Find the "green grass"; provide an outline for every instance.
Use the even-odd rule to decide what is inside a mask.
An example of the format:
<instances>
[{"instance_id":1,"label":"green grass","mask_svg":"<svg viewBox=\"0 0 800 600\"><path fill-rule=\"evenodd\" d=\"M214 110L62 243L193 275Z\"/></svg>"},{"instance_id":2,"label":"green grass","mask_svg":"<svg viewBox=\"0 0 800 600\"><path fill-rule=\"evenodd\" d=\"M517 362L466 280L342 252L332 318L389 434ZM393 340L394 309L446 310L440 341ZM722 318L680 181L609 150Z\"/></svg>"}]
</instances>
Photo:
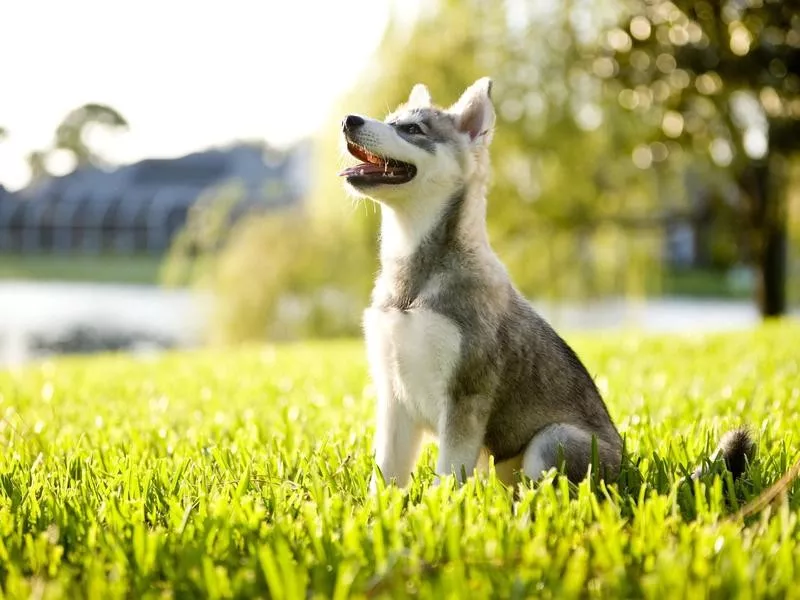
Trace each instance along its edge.
<instances>
[{"instance_id":1,"label":"green grass","mask_svg":"<svg viewBox=\"0 0 800 600\"><path fill-rule=\"evenodd\" d=\"M123 256L109 255L34 255L0 254L0 279L19 279L61 281L140 284L158 284L161 257L144 255Z\"/></svg>"},{"instance_id":2,"label":"green grass","mask_svg":"<svg viewBox=\"0 0 800 600\"><path fill-rule=\"evenodd\" d=\"M159 284L162 257L146 255L39 255L0 254L0 279L18 279L85 282L143 284ZM748 299L752 297L751 291L733 289L724 272L708 270L673 271L665 270L656 290L656 295L677 295L695 297L716 297Z\"/></svg>"},{"instance_id":3,"label":"green grass","mask_svg":"<svg viewBox=\"0 0 800 600\"><path fill-rule=\"evenodd\" d=\"M727 273L722 271L707 269L673 270L665 269L659 285L660 294L696 297L711 297L749 299L753 298L753 291L746 286L737 287L732 284Z\"/></svg>"},{"instance_id":4,"label":"green grass","mask_svg":"<svg viewBox=\"0 0 800 600\"><path fill-rule=\"evenodd\" d=\"M523 485L517 497L492 477L473 479L461 488L430 486L436 446L428 446L409 490L385 489L375 498L367 495L373 404L360 343L348 342L175 354L152 360L113 356L64 359L0 375L0 596L11 598L211 597L282 598L405 597L449 598L796 597L800 595L799 497L797 484L784 503L741 524L729 518L733 511L776 479L796 457L800 418L800 325L779 323L755 331L706 337L585 337L572 339L601 387L628 443L632 460L620 485L568 487L562 477ZM685 471L707 454L723 431L742 422L750 423L759 435L759 455L744 478L734 484L718 468L695 488L684 481Z\"/></svg>"}]
</instances>

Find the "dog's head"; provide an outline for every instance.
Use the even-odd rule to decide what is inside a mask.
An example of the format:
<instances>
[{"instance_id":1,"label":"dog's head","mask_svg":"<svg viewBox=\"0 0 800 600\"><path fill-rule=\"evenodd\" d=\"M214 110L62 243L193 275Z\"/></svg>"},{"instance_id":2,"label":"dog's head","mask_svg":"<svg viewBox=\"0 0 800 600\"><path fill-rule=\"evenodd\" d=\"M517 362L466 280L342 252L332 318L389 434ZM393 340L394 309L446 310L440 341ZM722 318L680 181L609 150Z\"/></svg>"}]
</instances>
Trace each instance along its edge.
<instances>
[{"instance_id":1,"label":"dog's head","mask_svg":"<svg viewBox=\"0 0 800 600\"><path fill-rule=\"evenodd\" d=\"M474 178L485 176L486 168L481 168L488 160L488 147L492 139L495 115L491 99L491 79L482 78L469 87L455 104L447 109L434 106L426 86L419 84L415 85L408 100L383 121L357 115L349 115L342 120L342 129L348 152L362 162L341 172L349 188L357 194L394 206L411 198L450 197Z\"/></svg>"}]
</instances>

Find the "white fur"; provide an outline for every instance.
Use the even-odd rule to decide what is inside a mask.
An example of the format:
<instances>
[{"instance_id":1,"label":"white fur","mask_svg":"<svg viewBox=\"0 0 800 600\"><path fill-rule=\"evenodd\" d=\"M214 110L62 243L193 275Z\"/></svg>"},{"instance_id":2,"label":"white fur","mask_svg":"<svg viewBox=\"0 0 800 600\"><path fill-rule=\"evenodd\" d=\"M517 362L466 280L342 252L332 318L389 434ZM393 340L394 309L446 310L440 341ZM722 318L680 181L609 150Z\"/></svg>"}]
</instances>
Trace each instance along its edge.
<instances>
[{"instance_id":1,"label":"white fur","mask_svg":"<svg viewBox=\"0 0 800 600\"><path fill-rule=\"evenodd\" d=\"M378 395L378 400L374 448L376 461L386 481L393 481L400 486L405 486L418 456L424 431L422 425L413 418L403 403L398 401L391 390L384 388ZM371 482L371 490L375 490L377 482L374 477Z\"/></svg>"},{"instance_id":2,"label":"white fur","mask_svg":"<svg viewBox=\"0 0 800 600\"><path fill-rule=\"evenodd\" d=\"M457 189L464 185L464 169L452 151L444 148L432 154L407 142L388 124L364 117L365 123L359 130L359 141L375 154L414 164L418 174L408 183L397 185L383 185L370 188L368 193L351 186L350 190L356 195L369 197L381 203L382 211L381 238L381 259L386 260L411 254L437 221L446 203Z\"/></svg>"},{"instance_id":3,"label":"white fur","mask_svg":"<svg viewBox=\"0 0 800 600\"><path fill-rule=\"evenodd\" d=\"M376 461L387 481L394 478L399 485L404 485L416 460L423 431L437 432L446 412L448 399L447 386L460 356L461 337L457 327L448 319L431 311L418 309L405 312L367 309L364 316L364 324L368 358L378 397L378 414L375 444Z\"/></svg>"},{"instance_id":4,"label":"white fur","mask_svg":"<svg viewBox=\"0 0 800 600\"><path fill-rule=\"evenodd\" d=\"M447 413L442 418L439 427L439 453L436 470L438 476L455 475L459 481L464 481L464 476L468 477L472 475L478 464L483 444L486 423L476 414L471 414L467 420L459 422L457 429L449 428Z\"/></svg>"},{"instance_id":5,"label":"white fur","mask_svg":"<svg viewBox=\"0 0 800 600\"><path fill-rule=\"evenodd\" d=\"M435 200L429 203L410 203L408 207L396 208L385 205L381 207L380 253L383 262L410 256L417 248L437 222L443 208L443 204Z\"/></svg>"},{"instance_id":6,"label":"white fur","mask_svg":"<svg viewBox=\"0 0 800 600\"><path fill-rule=\"evenodd\" d=\"M438 475L460 474L462 466L470 475L477 464L483 441L483 427L480 423L454 436L447 436L449 404L448 387L461 355L461 336L457 325L438 313L422 309L404 311L368 309L363 317L369 365L378 396L375 448L376 461L386 480L405 485L418 455L422 434L427 430L440 436L440 447L437 471ZM364 191L350 187L356 195L367 196L379 202L382 208L381 239L381 259L385 263L411 255L439 220L446 205L459 190L466 187L465 207L458 235L490 264L495 265L499 283L506 271L489 247L485 221L486 208L485 187L488 174L488 147L494 122L494 112L489 95L490 81L484 79L471 86L450 110L460 125L465 151L460 153L450 145L440 145L434 155L407 142L389 124L367 118L358 131L358 141L374 154L414 164L418 173L409 183L373 186ZM431 105L428 88L417 84L398 117L408 108ZM433 279L421 293L434 295L439 282ZM379 279L376 283L378 290L388 283Z\"/></svg>"},{"instance_id":7,"label":"white fur","mask_svg":"<svg viewBox=\"0 0 800 600\"><path fill-rule=\"evenodd\" d=\"M482 242L486 239L485 215L486 211L485 190L489 166L488 147L491 142L495 120L494 110L489 96L490 80L484 77L468 88L461 97L449 110L463 129L464 139L468 149L465 156L457 156L450 146L439 147L434 155L405 141L389 124L362 116L365 122L358 134L360 143L376 154L413 164L417 169L417 174L410 182L398 185L389 184L372 187L366 192L350 186L351 192L358 196L366 196L382 204L381 245L381 259L387 259L410 255L437 221L445 205L459 189L466 187L468 191L467 206L462 227L470 230L464 232L464 239ZM392 116L401 120L407 110L414 107L431 105L430 93L424 85L418 84L412 89L408 103ZM470 128L477 128L478 134L474 136Z\"/></svg>"},{"instance_id":8,"label":"white fur","mask_svg":"<svg viewBox=\"0 0 800 600\"><path fill-rule=\"evenodd\" d=\"M405 312L367 309L365 313L365 328L369 363L378 376L389 380L395 396L407 409L411 416L428 430L437 432L447 404L447 384L458 363L461 339L458 329L450 320L429 310L417 309Z\"/></svg>"},{"instance_id":9,"label":"white fur","mask_svg":"<svg viewBox=\"0 0 800 600\"><path fill-rule=\"evenodd\" d=\"M424 84L418 83L412 89L405 108L422 107L427 107L432 105L432 99L429 90Z\"/></svg>"}]
</instances>

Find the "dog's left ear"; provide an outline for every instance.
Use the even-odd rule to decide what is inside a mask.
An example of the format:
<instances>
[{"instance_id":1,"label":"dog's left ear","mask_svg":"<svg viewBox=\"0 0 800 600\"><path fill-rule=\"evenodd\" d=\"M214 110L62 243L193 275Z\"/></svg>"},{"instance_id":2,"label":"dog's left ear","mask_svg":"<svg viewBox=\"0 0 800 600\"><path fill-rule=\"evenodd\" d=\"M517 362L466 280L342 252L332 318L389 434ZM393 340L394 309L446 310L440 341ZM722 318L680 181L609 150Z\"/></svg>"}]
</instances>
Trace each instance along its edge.
<instances>
[{"instance_id":1,"label":"dog's left ear","mask_svg":"<svg viewBox=\"0 0 800 600\"><path fill-rule=\"evenodd\" d=\"M456 118L456 123L459 130L468 134L472 142L485 141L490 141L495 122L495 112L491 98L492 80L488 77L483 77L475 82L464 92L460 98L449 110Z\"/></svg>"},{"instance_id":2,"label":"dog's left ear","mask_svg":"<svg viewBox=\"0 0 800 600\"><path fill-rule=\"evenodd\" d=\"M419 83L414 85L411 91L407 104L408 107L419 108L430 107L432 104L432 99L428 89L423 83Z\"/></svg>"}]
</instances>

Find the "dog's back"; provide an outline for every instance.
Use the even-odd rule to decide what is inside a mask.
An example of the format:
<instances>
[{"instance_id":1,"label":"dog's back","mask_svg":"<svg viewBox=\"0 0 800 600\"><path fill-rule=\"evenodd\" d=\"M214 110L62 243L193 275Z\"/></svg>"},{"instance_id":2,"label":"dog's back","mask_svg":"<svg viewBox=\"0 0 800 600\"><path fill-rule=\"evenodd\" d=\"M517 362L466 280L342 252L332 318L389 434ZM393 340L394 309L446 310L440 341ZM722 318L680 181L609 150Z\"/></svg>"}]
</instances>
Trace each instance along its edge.
<instances>
[{"instance_id":1,"label":"dog's back","mask_svg":"<svg viewBox=\"0 0 800 600\"><path fill-rule=\"evenodd\" d=\"M520 295L514 292L510 300L508 310L498 326L497 349L502 359L498 388L495 393L494 409L487 428L486 444L498 463L513 458L523 452L537 434L552 426L568 425L596 435L600 461L606 470L605 476L615 476L620 466L622 442L591 376L571 347L542 319ZM576 440L564 439L565 465L569 479L577 480L585 476L590 454L586 454L585 435Z\"/></svg>"}]
</instances>

